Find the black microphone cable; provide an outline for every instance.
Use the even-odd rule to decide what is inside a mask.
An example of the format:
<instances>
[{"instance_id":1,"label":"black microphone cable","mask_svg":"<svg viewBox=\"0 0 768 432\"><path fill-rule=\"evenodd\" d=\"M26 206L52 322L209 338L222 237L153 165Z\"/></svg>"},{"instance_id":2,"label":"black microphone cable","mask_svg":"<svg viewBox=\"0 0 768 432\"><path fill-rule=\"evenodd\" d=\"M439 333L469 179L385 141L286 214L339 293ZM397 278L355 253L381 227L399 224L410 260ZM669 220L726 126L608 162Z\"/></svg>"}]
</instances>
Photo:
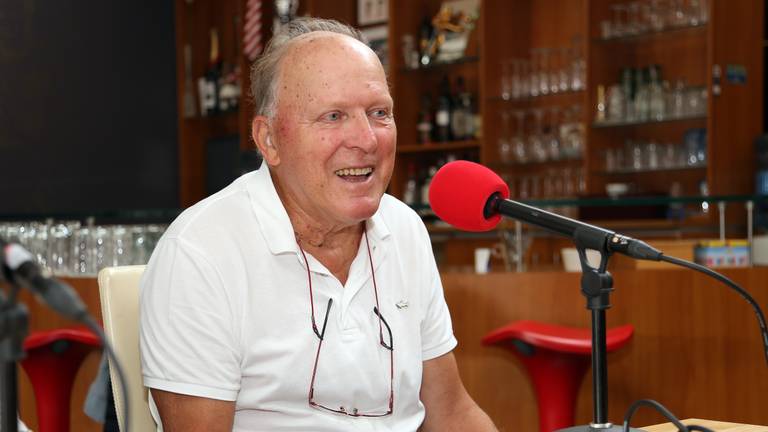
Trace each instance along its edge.
<instances>
[{"instance_id":1,"label":"black microphone cable","mask_svg":"<svg viewBox=\"0 0 768 432\"><path fill-rule=\"evenodd\" d=\"M642 406L649 406L655 409L663 415L667 419L676 426L679 432L688 432L692 431L709 432L715 432L710 429L703 426L695 425L685 425L670 411L660 403L651 399L642 399L635 402L630 406L625 415L622 428L623 432L628 432L631 419L635 412Z\"/></svg>"},{"instance_id":2,"label":"black microphone cable","mask_svg":"<svg viewBox=\"0 0 768 432\"><path fill-rule=\"evenodd\" d=\"M768 331L764 315L758 304L749 293L729 278L702 265L678 258L664 255L660 255L659 260L700 272L717 280L725 284L734 290L751 305L756 314L761 333L765 357L768 363ZM629 431L629 424L635 411L642 406L650 406L658 411L678 428L679 432L699 431L704 432L714 432L710 429L699 425L684 425L667 409L663 405L656 401L649 399L642 399L633 403L627 411L623 424L623 432Z\"/></svg>"},{"instance_id":3,"label":"black microphone cable","mask_svg":"<svg viewBox=\"0 0 768 432\"><path fill-rule=\"evenodd\" d=\"M768 363L768 331L764 314L755 300L749 293L737 284L725 276L706 267L689 261L670 256L662 255L660 260L700 272L724 283L742 296L752 307L756 314L761 333L766 362Z\"/></svg>"}]
</instances>

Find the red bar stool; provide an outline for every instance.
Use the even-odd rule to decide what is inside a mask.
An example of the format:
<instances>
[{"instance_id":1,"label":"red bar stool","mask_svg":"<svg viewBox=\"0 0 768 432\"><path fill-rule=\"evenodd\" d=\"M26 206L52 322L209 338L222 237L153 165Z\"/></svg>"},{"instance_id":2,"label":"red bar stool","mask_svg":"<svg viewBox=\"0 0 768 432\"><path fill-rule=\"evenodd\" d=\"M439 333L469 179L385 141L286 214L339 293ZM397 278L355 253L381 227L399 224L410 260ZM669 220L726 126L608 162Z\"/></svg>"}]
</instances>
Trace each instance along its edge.
<instances>
[{"instance_id":1,"label":"red bar stool","mask_svg":"<svg viewBox=\"0 0 768 432\"><path fill-rule=\"evenodd\" d=\"M510 349L523 364L533 385L537 400L540 432L549 432L573 426L575 418L575 406L580 384L591 363L591 330L561 326L532 321L516 321L490 332L481 340L484 345L500 345ZM612 352L627 344L633 334L634 328L631 324L610 329L606 331L607 352Z\"/></svg>"},{"instance_id":2,"label":"red bar stool","mask_svg":"<svg viewBox=\"0 0 768 432\"><path fill-rule=\"evenodd\" d=\"M89 353L99 348L101 344L97 336L86 328L63 328L32 333L24 340L24 348L27 354L25 359L20 362L31 382L36 400L39 432L68 432L70 428L70 401L73 384L77 373L82 363Z\"/></svg>"}]
</instances>

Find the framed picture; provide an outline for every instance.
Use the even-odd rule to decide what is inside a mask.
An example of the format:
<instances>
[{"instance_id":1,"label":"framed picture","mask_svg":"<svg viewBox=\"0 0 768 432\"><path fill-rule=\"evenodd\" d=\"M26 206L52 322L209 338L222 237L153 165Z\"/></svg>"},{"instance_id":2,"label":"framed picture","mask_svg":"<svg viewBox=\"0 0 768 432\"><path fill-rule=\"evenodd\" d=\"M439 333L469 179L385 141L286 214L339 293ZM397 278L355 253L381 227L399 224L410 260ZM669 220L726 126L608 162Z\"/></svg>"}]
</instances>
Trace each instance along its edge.
<instances>
[{"instance_id":1,"label":"framed picture","mask_svg":"<svg viewBox=\"0 0 768 432\"><path fill-rule=\"evenodd\" d=\"M388 21L388 0L357 0L357 25L362 26L382 23Z\"/></svg>"}]
</instances>

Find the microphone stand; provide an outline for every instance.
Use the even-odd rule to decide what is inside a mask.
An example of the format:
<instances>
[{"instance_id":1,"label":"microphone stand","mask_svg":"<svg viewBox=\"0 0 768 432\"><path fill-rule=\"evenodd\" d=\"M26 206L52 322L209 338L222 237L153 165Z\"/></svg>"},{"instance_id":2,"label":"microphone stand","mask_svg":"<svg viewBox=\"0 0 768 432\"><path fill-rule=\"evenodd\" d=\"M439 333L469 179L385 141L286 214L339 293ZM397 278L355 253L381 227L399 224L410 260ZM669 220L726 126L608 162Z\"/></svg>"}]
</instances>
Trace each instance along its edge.
<instances>
[{"instance_id":1,"label":"microphone stand","mask_svg":"<svg viewBox=\"0 0 768 432\"><path fill-rule=\"evenodd\" d=\"M593 376L592 383L593 419L590 424L561 429L556 432L623 432L622 425L614 425L608 421L607 360L606 321L606 310L611 307L610 302L610 294L613 289L613 279L611 275L606 269L611 252L608 248L609 235L604 236L591 232L581 232L577 231L574 236L574 242L577 247L582 270L581 287L581 292L586 299L586 307L591 311L592 365ZM599 250L601 257L601 262L597 269L590 266L585 252L586 248ZM642 432L642 429L630 428L629 431Z\"/></svg>"},{"instance_id":2,"label":"microphone stand","mask_svg":"<svg viewBox=\"0 0 768 432\"><path fill-rule=\"evenodd\" d=\"M16 293L19 288L12 284L10 298L7 300L0 289L0 367L2 371L2 386L0 386L0 431L6 432L18 432L18 426L17 415L18 411L17 384L17 372L16 363L24 357L23 341L28 332L28 312L26 306L15 301Z\"/></svg>"}]
</instances>

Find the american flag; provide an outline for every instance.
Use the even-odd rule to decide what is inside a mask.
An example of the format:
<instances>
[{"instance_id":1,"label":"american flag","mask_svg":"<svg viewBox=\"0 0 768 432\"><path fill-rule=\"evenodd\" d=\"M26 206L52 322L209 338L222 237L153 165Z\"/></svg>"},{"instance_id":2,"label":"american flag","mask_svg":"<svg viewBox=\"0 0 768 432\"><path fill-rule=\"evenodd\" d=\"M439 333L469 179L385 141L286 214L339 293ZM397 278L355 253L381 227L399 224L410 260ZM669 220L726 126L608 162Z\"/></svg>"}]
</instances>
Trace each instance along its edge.
<instances>
[{"instance_id":1,"label":"american flag","mask_svg":"<svg viewBox=\"0 0 768 432\"><path fill-rule=\"evenodd\" d=\"M262 23L262 0L248 0L246 4L243 47L245 56L252 62L261 52L263 48L261 33Z\"/></svg>"}]
</instances>

